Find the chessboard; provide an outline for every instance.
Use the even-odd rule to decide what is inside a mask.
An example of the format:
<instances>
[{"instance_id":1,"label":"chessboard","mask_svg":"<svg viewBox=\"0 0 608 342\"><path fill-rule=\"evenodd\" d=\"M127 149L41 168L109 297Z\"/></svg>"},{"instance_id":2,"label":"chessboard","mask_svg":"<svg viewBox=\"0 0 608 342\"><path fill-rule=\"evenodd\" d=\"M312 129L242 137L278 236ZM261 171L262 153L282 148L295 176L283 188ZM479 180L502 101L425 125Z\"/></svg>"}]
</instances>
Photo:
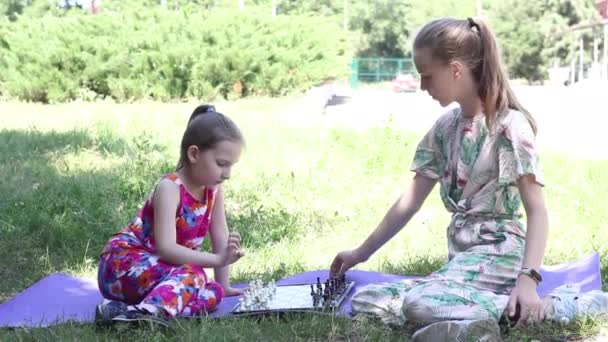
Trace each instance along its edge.
<instances>
[{"instance_id":1,"label":"chessboard","mask_svg":"<svg viewBox=\"0 0 608 342\"><path fill-rule=\"evenodd\" d=\"M352 289L355 283L354 281L348 281L343 277L338 278L331 278L322 283L319 277L316 283L297 284L276 286L274 293L269 299L262 304L250 304L246 306L242 300L235 306L231 312L236 315L243 314L263 314L277 312L322 312L335 310L339 308Z\"/></svg>"}]
</instances>

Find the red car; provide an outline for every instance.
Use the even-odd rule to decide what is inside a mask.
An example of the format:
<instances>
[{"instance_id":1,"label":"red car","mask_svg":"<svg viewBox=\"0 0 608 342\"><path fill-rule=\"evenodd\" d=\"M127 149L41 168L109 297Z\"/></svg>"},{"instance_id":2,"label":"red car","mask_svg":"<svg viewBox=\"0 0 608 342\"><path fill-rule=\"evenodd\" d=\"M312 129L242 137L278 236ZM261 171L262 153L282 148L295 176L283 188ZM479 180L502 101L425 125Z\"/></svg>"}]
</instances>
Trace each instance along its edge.
<instances>
[{"instance_id":1,"label":"red car","mask_svg":"<svg viewBox=\"0 0 608 342\"><path fill-rule=\"evenodd\" d=\"M414 75L408 73L405 74L398 74L392 81L393 91L398 92L413 92L417 91L419 82Z\"/></svg>"}]
</instances>

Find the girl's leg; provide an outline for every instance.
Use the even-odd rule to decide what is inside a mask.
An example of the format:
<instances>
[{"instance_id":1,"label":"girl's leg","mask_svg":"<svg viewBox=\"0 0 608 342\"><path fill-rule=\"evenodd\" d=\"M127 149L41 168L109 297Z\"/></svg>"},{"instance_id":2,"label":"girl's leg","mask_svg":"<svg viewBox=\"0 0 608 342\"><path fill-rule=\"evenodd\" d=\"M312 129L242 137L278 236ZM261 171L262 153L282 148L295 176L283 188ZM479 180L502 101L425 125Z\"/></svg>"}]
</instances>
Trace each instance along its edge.
<instances>
[{"instance_id":1,"label":"girl's leg","mask_svg":"<svg viewBox=\"0 0 608 342\"><path fill-rule=\"evenodd\" d=\"M384 283L372 284L365 286L355 293L352 299L352 314L366 314L378 318L386 324L393 325L403 325L406 321L402 309L403 304L405 297L409 290L418 280L408 280L392 283Z\"/></svg>"},{"instance_id":2,"label":"girl's leg","mask_svg":"<svg viewBox=\"0 0 608 342\"><path fill-rule=\"evenodd\" d=\"M131 305L139 304L149 292L151 292L171 271L173 266L160 261L158 257L142 250L136 249L118 249L118 248L109 253L102 256L99 264L98 279L99 288L104 298L121 302Z\"/></svg>"},{"instance_id":3,"label":"girl's leg","mask_svg":"<svg viewBox=\"0 0 608 342\"><path fill-rule=\"evenodd\" d=\"M103 325L108 325L117 320L133 320L134 315L126 315L129 311L138 312L140 316L145 312L155 313L159 310L153 306L146 306L136 309L133 305L139 304L144 297L171 271L172 266L159 261L157 257L145 251L132 248L122 248L119 240L112 250L102 255L99 265L98 278L99 289L104 298L112 300L98 305L96 309L96 323ZM154 319L151 316L148 320Z\"/></svg>"},{"instance_id":4,"label":"girl's leg","mask_svg":"<svg viewBox=\"0 0 608 342\"><path fill-rule=\"evenodd\" d=\"M479 290L473 286L442 279L429 279L431 280L413 286L405 296L402 309L404 317L410 322L421 325L426 325L442 321L455 320L485 320L489 319L498 321L507 304L509 296L505 295L498 295L492 292Z\"/></svg>"},{"instance_id":5,"label":"girl's leg","mask_svg":"<svg viewBox=\"0 0 608 342\"><path fill-rule=\"evenodd\" d=\"M401 325L408 322L425 327L417 331L413 337L413 341L452 341L469 340L500 341L500 331L497 321L502 308L506 306L508 296L499 295L486 291L480 291L470 286L453 283L447 280L433 279L410 280L394 283L368 285L354 295L352 302L353 313L358 314L362 313L369 314L380 319L386 324Z\"/></svg>"},{"instance_id":6,"label":"girl's leg","mask_svg":"<svg viewBox=\"0 0 608 342\"><path fill-rule=\"evenodd\" d=\"M216 282L208 282L199 290L198 295L187 304L182 312L182 316L198 316L215 311L224 296L224 290L220 284Z\"/></svg>"},{"instance_id":7,"label":"girl's leg","mask_svg":"<svg viewBox=\"0 0 608 342\"><path fill-rule=\"evenodd\" d=\"M223 290L219 284L215 283L207 283L207 278L203 269L199 266L187 264L183 266L174 267L164 279L154 287L152 291L148 293L138 306L148 309L152 306L162 310L168 317L185 316L194 316L198 315L204 311L210 311L215 309L223 297Z\"/></svg>"}]
</instances>

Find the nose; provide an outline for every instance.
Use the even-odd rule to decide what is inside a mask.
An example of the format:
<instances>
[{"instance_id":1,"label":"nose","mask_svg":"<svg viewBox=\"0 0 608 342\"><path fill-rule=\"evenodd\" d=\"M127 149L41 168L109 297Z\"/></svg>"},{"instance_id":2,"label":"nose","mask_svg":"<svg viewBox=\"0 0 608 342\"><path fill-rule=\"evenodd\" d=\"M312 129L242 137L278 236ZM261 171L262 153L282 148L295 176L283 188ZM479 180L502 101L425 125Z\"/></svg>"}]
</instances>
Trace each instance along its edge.
<instances>
[{"instance_id":1,"label":"nose","mask_svg":"<svg viewBox=\"0 0 608 342\"><path fill-rule=\"evenodd\" d=\"M222 178L225 180L229 179L231 174L231 168L225 168L222 173Z\"/></svg>"},{"instance_id":2,"label":"nose","mask_svg":"<svg viewBox=\"0 0 608 342\"><path fill-rule=\"evenodd\" d=\"M428 90L427 86L426 82L427 83L424 79L425 78L421 78L420 83L420 88L422 91L426 91Z\"/></svg>"}]
</instances>

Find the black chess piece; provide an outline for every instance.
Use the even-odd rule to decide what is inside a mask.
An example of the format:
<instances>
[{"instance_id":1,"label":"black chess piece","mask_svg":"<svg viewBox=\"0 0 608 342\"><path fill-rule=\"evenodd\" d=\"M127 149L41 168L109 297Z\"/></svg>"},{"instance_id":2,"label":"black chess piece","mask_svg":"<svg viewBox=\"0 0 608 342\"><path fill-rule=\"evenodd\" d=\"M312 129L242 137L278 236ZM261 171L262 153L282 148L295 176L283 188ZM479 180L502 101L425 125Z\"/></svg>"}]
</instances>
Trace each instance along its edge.
<instances>
[{"instance_id":1,"label":"black chess piece","mask_svg":"<svg viewBox=\"0 0 608 342\"><path fill-rule=\"evenodd\" d=\"M343 283L341 278L339 277L337 277L336 280L337 286L336 286L340 292L344 287L344 283Z\"/></svg>"}]
</instances>

